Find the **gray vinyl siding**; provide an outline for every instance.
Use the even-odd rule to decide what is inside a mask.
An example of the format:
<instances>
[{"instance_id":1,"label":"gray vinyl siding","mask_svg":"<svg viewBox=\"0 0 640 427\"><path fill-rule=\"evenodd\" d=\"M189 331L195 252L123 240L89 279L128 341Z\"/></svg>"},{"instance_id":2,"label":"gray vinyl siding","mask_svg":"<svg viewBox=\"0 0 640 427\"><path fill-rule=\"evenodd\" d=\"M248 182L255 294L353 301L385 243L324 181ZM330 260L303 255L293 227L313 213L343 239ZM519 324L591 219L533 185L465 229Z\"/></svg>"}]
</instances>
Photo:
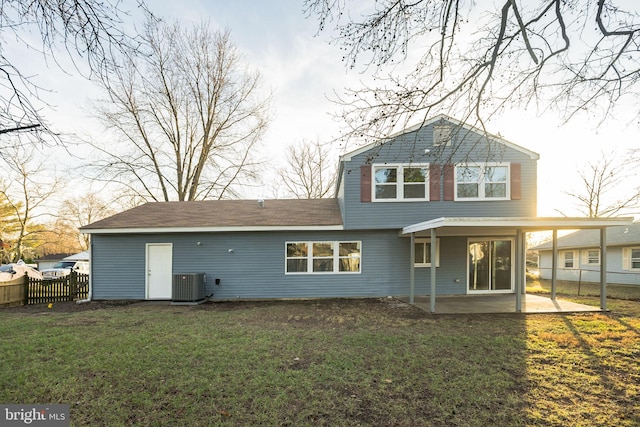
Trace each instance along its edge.
<instances>
[{"instance_id":1,"label":"gray vinyl siding","mask_svg":"<svg viewBox=\"0 0 640 427\"><path fill-rule=\"evenodd\" d=\"M172 243L172 273L202 272L207 274L206 292L218 300L268 298L372 297L409 295L411 266L409 237L398 235L402 227L441 217L536 217L537 191L536 155L509 144L495 142L487 143L483 136L463 129L454 137L451 146L433 147L433 126L429 125L420 130L407 133L379 147L357 154L342 163L336 193L345 231L247 232L219 233L128 234L92 234L92 279L93 298L97 300L131 299L140 301L146 297L146 243ZM443 201L444 183L441 175L439 200L418 202L361 202L361 165L418 163L443 166L464 162L486 163L500 162L521 164L520 200L468 201ZM361 272L356 274L285 274L285 243L303 241L362 241ZM440 237L440 265L437 269L437 294L465 294L467 287L467 237ZM415 295L429 294L430 268L415 268ZM220 285L215 285L215 279L220 279Z\"/></svg>"},{"instance_id":2,"label":"gray vinyl siding","mask_svg":"<svg viewBox=\"0 0 640 427\"><path fill-rule=\"evenodd\" d=\"M464 139L461 135L450 146L440 150L432 144L432 127L428 126L418 131L402 135L393 141L354 156L344 164L344 172L342 176L344 188L343 193L344 201L343 212L345 229L400 228L415 223L441 217L508 217L536 217L537 205L537 162L526 153L498 143L486 144L477 134L465 134ZM461 163L466 161L521 163L521 200L483 201L443 201L444 182L440 177L440 196L438 201L412 202L361 202L360 165L389 163L393 164L424 163L441 165ZM429 156L424 153L425 149L431 149Z\"/></svg>"},{"instance_id":3,"label":"gray vinyl siding","mask_svg":"<svg viewBox=\"0 0 640 427\"><path fill-rule=\"evenodd\" d=\"M439 295L446 295L465 294L467 285L467 248L466 237L446 237L440 238L440 263L436 270L436 293ZM430 267L417 267L415 270L415 295L428 295L430 292Z\"/></svg>"},{"instance_id":4,"label":"gray vinyl siding","mask_svg":"<svg viewBox=\"0 0 640 427\"><path fill-rule=\"evenodd\" d=\"M159 236L149 235L142 238L138 235L120 235L116 236L102 235L91 235L91 268L92 298L100 300L145 300L146 243L168 243L172 241Z\"/></svg>"},{"instance_id":5,"label":"gray vinyl siding","mask_svg":"<svg viewBox=\"0 0 640 427\"><path fill-rule=\"evenodd\" d=\"M623 270L623 247L607 247L607 283L612 284L617 284L640 285L640 272L635 271ZM559 249L559 254L567 250L574 250L578 252L578 268L572 269L561 267L560 259L558 260L557 269L557 279L560 280L590 282L600 282L600 266L589 265L584 263L582 253L583 249L564 249ZM551 279L552 271L552 251L549 250L539 251L539 267L540 277L544 279Z\"/></svg>"},{"instance_id":6,"label":"gray vinyl siding","mask_svg":"<svg viewBox=\"0 0 640 427\"><path fill-rule=\"evenodd\" d=\"M408 295L410 283L410 238L399 236L396 230L358 232L290 232L179 234L155 235L94 235L92 246L92 274L93 300L141 300L145 298L145 252L147 243L173 243L173 273L203 272L207 275L206 290L216 300L271 298L362 297L374 297ZM362 241L361 273L347 274L285 274L285 243L293 241L356 241ZM462 238L442 238L441 243L440 266L437 270L437 294L465 293L466 281L466 240ZM416 295L429 293L429 268L416 268ZM215 279L220 279L220 285L215 285Z\"/></svg>"}]
</instances>

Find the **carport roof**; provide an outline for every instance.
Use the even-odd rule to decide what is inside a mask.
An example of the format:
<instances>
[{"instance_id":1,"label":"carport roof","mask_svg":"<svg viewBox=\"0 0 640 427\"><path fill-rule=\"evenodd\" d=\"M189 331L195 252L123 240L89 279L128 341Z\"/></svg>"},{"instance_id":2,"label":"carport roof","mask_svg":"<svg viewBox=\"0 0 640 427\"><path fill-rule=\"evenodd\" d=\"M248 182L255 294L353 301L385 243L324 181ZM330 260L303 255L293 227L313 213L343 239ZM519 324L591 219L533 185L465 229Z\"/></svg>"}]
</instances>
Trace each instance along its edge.
<instances>
[{"instance_id":1,"label":"carport roof","mask_svg":"<svg viewBox=\"0 0 640 427\"><path fill-rule=\"evenodd\" d=\"M515 230L531 231L584 229L598 229L614 226L631 225L634 219L630 217L606 218L582 218L560 217L442 217L439 218L406 226L402 230L402 234L420 233L433 229L437 229L439 235L472 235L480 232L484 235L493 233L498 234L515 234Z\"/></svg>"},{"instance_id":2,"label":"carport roof","mask_svg":"<svg viewBox=\"0 0 640 427\"><path fill-rule=\"evenodd\" d=\"M166 202L154 202L145 204L82 227L81 232L94 234L177 232L230 231L302 230L339 230L343 228L341 215L337 199L290 199L286 200L265 200L262 204L257 200L225 200Z\"/></svg>"}]
</instances>

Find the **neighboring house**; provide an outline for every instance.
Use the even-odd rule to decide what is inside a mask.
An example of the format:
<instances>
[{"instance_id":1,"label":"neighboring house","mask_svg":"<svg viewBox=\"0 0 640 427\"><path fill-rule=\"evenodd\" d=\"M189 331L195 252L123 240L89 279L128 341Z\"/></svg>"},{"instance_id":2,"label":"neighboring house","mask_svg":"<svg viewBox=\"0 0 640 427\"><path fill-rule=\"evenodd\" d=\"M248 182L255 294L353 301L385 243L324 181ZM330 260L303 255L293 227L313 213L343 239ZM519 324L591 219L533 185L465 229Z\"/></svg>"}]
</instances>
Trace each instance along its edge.
<instances>
[{"instance_id":1,"label":"neighboring house","mask_svg":"<svg viewBox=\"0 0 640 427\"><path fill-rule=\"evenodd\" d=\"M57 254L49 254L35 260L37 264L37 269L41 271L45 269L51 268L56 264L63 260L65 258L72 255L67 253L59 253Z\"/></svg>"},{"instance_id":2,"label":"neighboring house","mask_svg":"<svg viewBox=\"0 0 640 427\"><path fill-rule=\"evenodd\" d=\"M442 115L377 144L364 147L341 156L335 198L310 200L236 200L148 203L81 228L82 232L91 234L91 298L100 300L117 299L171 299L173 274L192 272L206 273L206 292L216 300L266 298L365 297L396 295L429 295L434 312L436 294L514 293L518 296L524 292L524 233L529 230L593 227L627 224L629 220L610 219L594 221L566 218L537 218L537 153Z\"/></svg>"},{"instance_id":3,"label":"neighboring house","mask_svg":"<svg viewBox=\"0 0 640 427\"><path fill-rule=\"evenodd\" d=\"M90 259L90 255L89 251L83 251L72 255L70 255L64 258L65 261L89 261Z\"/></svg>"},{"instance_id":4,"label":"neighboring house","mask_svg":"<svg viewBox=\"0 0 640 427\"><path fill-rule=\"evenodd\" d=\"M44 280L51 280L61 278L69 275L73 271L82 274L90 274L90 255L89 251L83 251L78 253L64 257L63 259L50 267L41 269L42 275Z\"/></svg>"},{"instance_id":5,"label":"neighboring house","mask_svg":"<svg viewBox=\"0 0 640 427\"><path fill-rule=\"evenodd\" d=\"M596 282L600 281L601 253L599 245L600 236L598 230L580 230L557 239L557 279L564 280L590 282ZM606 233L606 261L607 282L621 284L640 285L640 223L635 223L630 225L607 228ZM538 251L540 276L545 279L550 279L552 274L552 241L530 249Z\"/></svg>"}]
</instances>

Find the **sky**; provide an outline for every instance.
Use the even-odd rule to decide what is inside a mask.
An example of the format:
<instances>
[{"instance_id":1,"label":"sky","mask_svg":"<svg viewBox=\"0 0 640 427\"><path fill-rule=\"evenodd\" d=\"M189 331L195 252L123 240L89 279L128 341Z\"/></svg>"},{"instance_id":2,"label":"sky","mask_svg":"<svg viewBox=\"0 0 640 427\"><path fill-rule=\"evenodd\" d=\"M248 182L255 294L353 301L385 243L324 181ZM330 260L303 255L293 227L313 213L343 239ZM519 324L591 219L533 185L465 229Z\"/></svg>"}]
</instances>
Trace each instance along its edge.
<instances>
[{"instance_id":1,"label":"sky","mask_svg":"<svg viewBox=\"0 0 640 427\"><path fill-rule=\"evenodd\" d=\"M179 1L156 0L149 2L154 13L165 19L179 19L183 24L196 23L203 18L222 29L229 29L234 43L245 55L248 62L262 73L264 84L274 92L273 119L263 141L265 160L272 171L283 164L282 150L285 146L307 140L329 141L340 134L340 123L332 116L339 108L329 100L346 87L357 87L359 82L369 77L360 70L348 70L342 60L342 54L338 46L329 44L330 36L326 33L317 34L317 20L304 17L302 0L272 0L268 1L234 0L185 0ZM488 130L541 155L538 164L538 216L558 216L558 210L568 215L577 215L574 201L563 192L581 190L578 172L608 152L622 153L631 148L640 148L640 125L637 118L624 116L597 127L588 118L580 117L564 126L554 114L539 116L535 112L513 110L489 122ZM74 74L65 74L52 64L45 64L36 53L24 56L25 66L35 68L33 73L43 87L52 88L54 92L44 94L53 107L45 116L58 128L68 132L83 134L100 134L99 126L89 116L89 101L96 91L89 82ZM56 159L60 172L73 168L73 160L62 150L46 155ZM267 197L271 194L270 179L265 179L266 186L246 192L248 198ZM81 154L84 148L74 147ZM339 148L336 146L336 167Z\"/></svg>"}]
</instances>

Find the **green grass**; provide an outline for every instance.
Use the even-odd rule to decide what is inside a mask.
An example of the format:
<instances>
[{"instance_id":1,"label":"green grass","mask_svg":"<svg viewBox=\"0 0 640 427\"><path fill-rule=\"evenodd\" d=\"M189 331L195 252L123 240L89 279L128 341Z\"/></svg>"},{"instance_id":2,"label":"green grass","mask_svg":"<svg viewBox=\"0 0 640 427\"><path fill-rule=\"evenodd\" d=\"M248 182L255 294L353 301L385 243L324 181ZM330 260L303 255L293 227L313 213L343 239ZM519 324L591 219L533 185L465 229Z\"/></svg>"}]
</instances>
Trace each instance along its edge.
<instances>
[{"instance_id":1,"label":"green grass","mask_svg":"<svg viewBox=\"0 0 640 427\"><path fill-rule=\"evenodd\" d=\"M637 426L640 422L640 316L622 313L571 315L479 315L433 316L393 300L280 301L253 303L220 303L191 307L142 304L111 306L94 303L79 307L69 303L0 310L0 403L70 403L73 426L97 426L324 425L473 426L566 425Z\"/></svg>"},{"instance_id":2,"label":"green grass","mask_svg":"<svg viewBox=\"0 0 640 427\"><path fill-rule=\"evenodd\" d=\"M581 296L600 296L600 283L586 282L581 283L573 281L558 280L556 284L556 292L559 294ZM607 296L617 299L640 300L640 286L612 284L607 284ZM527 285L527 292L548 293L551 291L551 281L545 279L529 278Z\"/></svg>"},{"instance_id":3,"label":"green grass","mask_svg":"<svg viewBox=\"0 0 640 427\"><path fill-rule=\"evenodd\" d=\"M635 317L640 318L640 299L640 286L611 284L607 284L607 309L615 313L621 314L627 314ZM556 293L558 298L598 307L600 306L600 284L587 282L582 284L572 281L563 281L559 280L556 284ZM543 279L531 278L527 282L527 293L541 294L547 296L551 293L551 281Z\"/></svg>"}]
</instances>

